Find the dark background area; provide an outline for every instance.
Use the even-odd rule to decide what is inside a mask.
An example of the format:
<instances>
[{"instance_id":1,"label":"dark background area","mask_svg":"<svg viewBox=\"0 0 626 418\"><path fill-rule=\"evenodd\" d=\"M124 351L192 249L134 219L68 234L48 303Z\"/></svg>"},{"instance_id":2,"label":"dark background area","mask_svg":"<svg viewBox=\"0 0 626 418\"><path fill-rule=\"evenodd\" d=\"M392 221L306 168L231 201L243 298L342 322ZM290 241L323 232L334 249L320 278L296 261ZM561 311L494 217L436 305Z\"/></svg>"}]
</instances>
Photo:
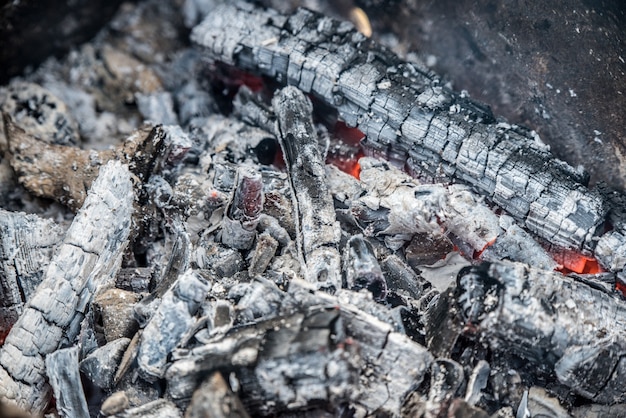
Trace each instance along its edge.
<instances>
[{"instance_id":1,"label":"dark background area","mask_svg":"<svg viewBox=\"0 0 626 418\"><path fill-rule=\"evenodd\" d=\"M626 3L622 0L548 0L538 1L452 0L386 1L364 0L357 3L370 15L376 34L389 29L398 36L407 51L417 51L421 57L435 61L434 70L452 83L455 90L467 90L473 98L489 104L496 115L505 117L510 122L524 125L536 130L557 156L573 165L582 165L592 174L592 182L603 181L624 191L626 183Z\"/></svg>"}]
</instances>

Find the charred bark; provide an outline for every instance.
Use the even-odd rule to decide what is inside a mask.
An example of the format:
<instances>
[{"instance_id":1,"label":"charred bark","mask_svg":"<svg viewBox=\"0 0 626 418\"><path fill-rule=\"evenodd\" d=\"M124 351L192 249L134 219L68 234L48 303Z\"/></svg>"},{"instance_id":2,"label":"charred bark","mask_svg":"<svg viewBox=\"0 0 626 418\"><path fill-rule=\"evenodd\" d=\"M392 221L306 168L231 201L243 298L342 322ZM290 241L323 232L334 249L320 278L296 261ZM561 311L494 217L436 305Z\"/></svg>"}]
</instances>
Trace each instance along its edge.
<instances>
[{"instance_id":1,"label":"charred bark","mask_svg":"<svg viewBox=\"0 0 626 418\"><path fill-rule=\"evenodd\" d=\"M83 207L76 216L54 258L47 269L42 282L9 334L0 352L0 396L36 414L44 411L50 399L50 386L46 381L44 360L47 355L55 351L64 341L73 342L80 328L80 323L94 293L102 284L112 281L121 263L121 257L130 234L132 209L134 195L128 168L118 162L106 164L92 186Z\"/></svg>"},{"instance_id":2,"label":"charred bark","mask_svg":"<svg viewBox=\"0 0 626 418\"><path fill-rule=\"evenodd\" d=\"M488 108L445 88L433 74L399 58L357 32L347 22L339 22L303 9L290 16L251 6L221 5L193 30L192 39L212 59L275 78L281 83L295 86L337 109L340 117L350 126L358 126L367 136L367 143L376 151L393 157L418 175L464 181L507 211L531 231L559 246L578 248L593 248L593 236L599 232L606 213L601 196L586 188L587 176L553 157L532 132L504 123L497 123Z\"/></svg>"}]
</instances>

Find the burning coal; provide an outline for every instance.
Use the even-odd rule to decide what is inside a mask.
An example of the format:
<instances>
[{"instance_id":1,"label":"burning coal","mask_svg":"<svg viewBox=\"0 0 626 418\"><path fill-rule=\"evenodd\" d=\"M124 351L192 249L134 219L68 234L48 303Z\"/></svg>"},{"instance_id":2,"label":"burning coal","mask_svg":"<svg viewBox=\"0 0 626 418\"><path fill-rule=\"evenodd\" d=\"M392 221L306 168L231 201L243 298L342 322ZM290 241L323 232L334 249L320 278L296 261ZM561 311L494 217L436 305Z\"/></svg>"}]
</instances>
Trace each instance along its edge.
<instances>
[{"instance_id":1,"label":"burning coal","mask_svg":"<svg viewBox=\"0 0 626 418\"><path fill-rule=\"evenodd\" d=\"M626 303L623 298L626 239L621 194L588 187L586 173L554 158L530 130L496 119L487 107L449 89L421 65L405 61L355 30L352 24L302 9L288 15L247 3L215 4L200 23L201 2L187 2L184 16L192 27L191 46L154 29L155 22L180 15L174 3L147 2L129 5L98 38L61 60L52 59L23 79L14 80L0 91L5 135L0 138L2 203L0 214L0 399L35 414L50 413L73 417L318 416L474 416L478 417L615 415L624 412L626 368ZM145 34L164 36L159 43ZM367 27L361 11L354 14Z\"/></svg>"}]
</instances>

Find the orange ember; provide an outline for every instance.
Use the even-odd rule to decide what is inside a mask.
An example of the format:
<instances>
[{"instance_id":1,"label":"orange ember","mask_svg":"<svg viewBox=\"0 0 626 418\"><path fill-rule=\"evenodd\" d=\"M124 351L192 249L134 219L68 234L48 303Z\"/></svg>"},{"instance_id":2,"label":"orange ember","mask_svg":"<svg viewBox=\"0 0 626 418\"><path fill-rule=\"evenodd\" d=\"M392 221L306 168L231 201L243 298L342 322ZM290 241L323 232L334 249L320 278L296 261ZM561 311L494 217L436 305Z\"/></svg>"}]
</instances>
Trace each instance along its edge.
<instances>
[{"instance_id":1,"label":"orange ember","mask_svg":"<svg viewBox=\"0 0 626 418\"><path fill-rule=\"evenodd\" d=\"M626 284L618 280L615 285L615 290L619 291L625 298L626 296Z\"/></svg>"},{"instance_id":2,"label":"orange ember","mask_svg":"<svg viewBox=\"0 0 626 418\"><path fill-rule=\"evenodd\" d=\"M596 259L590 256L587 256L572 250L560 250L556 251L552 251L552 255L555 261L561 265L556 270L565 274L572 272L583 274L596 274L604 271L601 267Z\"/></svg>"},{"instance_id":3,"label":"orange ember","mask_svg":"<svg viewBox=\"0 0 626 418\"><path fill-rule=\"evenodd\" d=\"M359 151L356 155L351 157L337 156L333 156L329 155L327 159L327 163L334 165L342 171L346 173L351 175L357 179L359 179L360 173L360 166L358 161L363 155L363 153Z\"/></svg>"},{"instance_id":4,"label":"orange ember","mask_svg":"<svg viewBox=\"0 0 626 418\"><path fill-rule=\"evenodd\" d=\"M482 249L478 251L474 251L473 258L475 259L479 259L484 251L489 247L493 245L496 241L496 238L494 238L494 239L488 242Z\"/></svg>"},{"instance_id":5,"label":"orange ember","mask_svg":"<svg viewBox=\"0 0 626 418\"><path fill-rule=\"evenodd\" d=\"M9 332L9 330L7 330L3 332L0 332L0 348L4 343L6 338Z\"/></svg>"},{"instance_id":6,"label":"orange ember","mask_svg":"<svg viewBox=\"0 0 626 418\"><path fill-rule=\"evenodd\" d=\"M334 131L337 137L341 138L344 143L354 146L358 146L361 141L365 138L365 134L357 128L351 128L346 125L343 121L337 121L334 127Z\"/></svg>"}]
</instances>

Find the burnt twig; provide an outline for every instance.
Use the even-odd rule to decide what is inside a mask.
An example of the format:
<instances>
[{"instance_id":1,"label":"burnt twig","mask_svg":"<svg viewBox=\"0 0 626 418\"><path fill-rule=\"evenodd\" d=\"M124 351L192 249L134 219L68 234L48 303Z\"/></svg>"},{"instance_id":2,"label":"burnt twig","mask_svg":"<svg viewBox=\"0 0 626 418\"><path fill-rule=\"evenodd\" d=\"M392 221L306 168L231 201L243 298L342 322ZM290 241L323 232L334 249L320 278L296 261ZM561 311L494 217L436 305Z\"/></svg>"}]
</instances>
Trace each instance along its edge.
<instances>
[{"instance_id":1,"label":"burnt twig","mask_svg":"<svg viewBox=\"0 0 626 418\"><path fill-rule=\"evenodd\" d=\"M340 270L341 266L338 248L340 229L336 222L333 204L325 179L324 163L317 145L317 136L312 120L312 105L300 90L292 87L288 87L277 93L273 100L273 106L277 116L281 135L280 142L287 165L296 213L296 223L298 251L304 266L306 279L332 292L341 287Z\"/></svg>"}]
</instances>

